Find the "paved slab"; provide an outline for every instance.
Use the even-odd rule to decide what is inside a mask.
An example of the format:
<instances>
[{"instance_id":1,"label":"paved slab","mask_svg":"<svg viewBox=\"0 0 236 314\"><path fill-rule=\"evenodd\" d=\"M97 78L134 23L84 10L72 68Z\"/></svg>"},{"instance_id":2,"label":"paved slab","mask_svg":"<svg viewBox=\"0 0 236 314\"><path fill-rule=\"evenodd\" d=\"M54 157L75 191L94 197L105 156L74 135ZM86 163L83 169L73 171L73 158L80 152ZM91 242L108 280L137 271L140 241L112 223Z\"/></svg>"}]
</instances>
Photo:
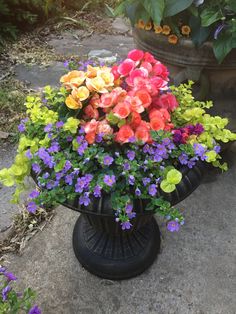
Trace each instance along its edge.
<instances>
[{"instance_id":1,"label":"paved slab","mask_svg":"<svg viewBox=\"0 0 236 314\"><path fill-rule=\"evenodd\" d=\"M230 171L218 176L215 171L210 171L201 186L189 197L178 206L185 208L186 226L177 234L167 233L162 225L161 229L163 234L163 250L154 264L150 269L137 278L118 282L99 279L83 269L74 256L71 244L71 236L78 214L62 207L58 207L58 213L50 225L41 233L32 239L22 256L8 255L11 270L21 279L22 286L29 285L37 290L39 303L44 313L51 314L94 314L111 314L115 313L124 314L141 314L146 313L157 314L235 314L236 304L235 294L236 288L236 230L235 226L236 216L236 144L234 144L224 158L229 161Z\"/></svg>"}]
</instances>

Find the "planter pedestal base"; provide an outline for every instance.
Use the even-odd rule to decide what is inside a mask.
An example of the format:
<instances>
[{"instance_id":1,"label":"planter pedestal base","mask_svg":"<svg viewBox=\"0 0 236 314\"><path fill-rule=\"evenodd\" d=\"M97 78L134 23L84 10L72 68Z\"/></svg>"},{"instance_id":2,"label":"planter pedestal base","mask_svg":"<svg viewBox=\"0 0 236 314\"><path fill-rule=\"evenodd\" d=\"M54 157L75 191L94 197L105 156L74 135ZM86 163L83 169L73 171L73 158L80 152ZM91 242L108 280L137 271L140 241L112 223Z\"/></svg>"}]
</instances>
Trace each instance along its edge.
<instances>
[{"instance_id":1,"label":"planter pedestal base","mask_svg":"<svg viewBox=\"0 0 236 314\"><path fill-rule=\"evenodd\" d=\"M131 232L122 232L119 234L109 234L100 230L95 229L86 218L86 216L82 214L78 219L75 225L73 233L73 246L76 257L85 269L100 277L112 280L118 280L130 278L138 275L147 269L154 261L160 249L160 233L158 225L155 219L151 217L150 221L139 229Z\"/></svg>"}]
</instances>

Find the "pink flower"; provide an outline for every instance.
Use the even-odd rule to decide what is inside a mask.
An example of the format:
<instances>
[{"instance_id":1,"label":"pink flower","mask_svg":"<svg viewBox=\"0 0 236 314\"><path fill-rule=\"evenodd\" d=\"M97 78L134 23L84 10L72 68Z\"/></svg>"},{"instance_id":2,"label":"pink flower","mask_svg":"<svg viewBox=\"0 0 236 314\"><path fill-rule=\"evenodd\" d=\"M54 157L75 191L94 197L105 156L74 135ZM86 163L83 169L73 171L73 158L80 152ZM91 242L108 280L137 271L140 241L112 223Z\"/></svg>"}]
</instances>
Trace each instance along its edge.
<instances>
[{"instance_id":1,"label":"pink flower","mask_svg":"<svg viewBox=\"0 0 236 314\"><path fill-rule=\"evenodd\" d=\"M134 69L127 78L126 81L126 82L129 86L133 86L134 84L135 77L136 78L147 78L148 76L148 70L144 68L140 68L138 69Z\"/></svg>"},{"instance_id":2,"label":"pink flower","mask_svg":"<svg viewBox=\"0 0 236 314\"><path fill-rule=\"evenodd\" d=\"M100 134L109 135L113 133L113 129L112 128L107 121L108 120L103 119L105 120L103 120L98 123L97 130L97 134Z\"/></svg>"},{"instance_id":3,"label":"pink flower","mask_svg":"<svg viewBox=\"0 0 236 314\"><path fill-rule=\"evenodd\" d=\"M155 103L154 101L155 106L159 107L160 108L164 108L170 111L172 111L176 108L178 107L178 103L176 98L173 94L169 93L165 93L167 94L164 94L155 99Z\"/></svg>"},{"instance_id":4,"label":"pink flower","mask_svg":"<svg viewBox=\"0 0 236 314\"><path fill-rule=\"evenodd\" d=\"M150 135L148 126L144 124L140 124L142 125L138 126L135 132L135 136L137 140L140 140L145 143L149 141L150 139ZM143 120L142 122L144 122Z\"/></svg>"},{"instance_id":5,"label":"pink flower","mask_svg":"<svg viewBox=\"0 0 236 314\"><path fill-rule=\"evenodd\" d=\"M84 129L85 133L89 133L94 132L95 134L97 127L98 123L99 122L94 119L92 119L92 120L88 122L84 125Z\"/></svg>"},{"instance_id":6,"label":"pink flower","mask_svg":"<svg viewBox=\"0 0 236 314\"><path fill-rule=\"evenodd\" d=\"M133 60L129 59L125 59L118 67L118 73L123 76L127 76L134 68L135 66L135 62Z\"/></svg>"},{"instance_id":7,"label":"pink flower","mask_svg":"<svg viewBox=\"0 0 236 314\"><path fill-rule=\"evenodd\" d=\"M134 49L135 50L131 50L128 54L128 58L136 62L136 61L140 61L144 56L144 52L140 50Z\"/></svg>"},{"instance_id":8,"label":"pink flower","mask_svg":"<svg viewBox=\"0 0 236 314\"><path fill-rule=\"evenodd\" d=\"M142 106L142 102L138 97L134 96L127 96L125 99L125 103L126 101L129 105L131 111L134 112L140 113L144 112L144 109L145 111L143 104Z\"/></svg>"},{"instance_id":9,"label":"pink flower","mask_svg":"<svg viewBox=\"0 0 236 314\"><path fill-rule=\"evenodd\" d=\"M126 143L130 141L128 140L134 136L134 133L132 129L129 125L126 124L126 125L121 126L118 132L117 132L115 140L118 142L122 143Z\"/></svg>"},{"instance_id":10,"label":"pink flower","mask_svg":"<svg viewBox=\"0 0 236 314\"><path fill-rule=\"evenodd\" d=\"M115 80L117 80L120 76L120 75L118 71L118 66L116 65L114 65L111 70L112 75L113 73L114 79Z\"/></svg>"},{"instance_id":11,"label":"pink flower","mask_svg":"<svg viewBox=\"0 0 236 314\"><path fill-rule=\"evenodd\" d=\"M144 56L144 60L150 63L156 64L155 63L158 61L154 58L154 56L148 52L145 52Z\"/></svg>"},{"instance_id":12,"label":"pink flower","mask_svg":"<svg viewBox=\"0 0 236 314\"><path fill-rule=\"evenodd\" d=\"M100 108L109 108L113 106L114 104L114 95L111 93L106 93L101 95L101 99L99 105Z\"/></svg>"},{"instance_id":13,"label":"pink flower","mask_svg":"<svg viewBox=\"0 0 236 314\"><path fill-rule=\"evenodd\" d=\"M125 104L125 102L123 103L119 103L114 107L113 111L114 115L121 119L125 119L130 113L130 108L127 102Z\"/></svg>"},{"instance_id":14,"label":"pink flower","mask_svg":"<svg viewBox=\"0 0 236 314\"><path fill-rule=\"evenodd\" d=\"M141 101L144 108L146 108L150 106L152 101L152 99L150 95L147 90L141 89L143 90L139 90L135 93L135 97L136 95Z\"/></svg>"},{"instance_id":15,"label":"pink flower","mask_svg":"<svg viewBox=\"0 0 236 314\"><path fill-rule=\"evenodd\" d=\"M143 63L142 61L140 68L144 68L149 72L147 73L151 73L153 69L152 65L150 65L152 64L146 61L144 61Z\"/></svg>"},{"instance_id":16,"label":"pink flower","mask_svg":"<svg viewBox=\"0 0 236 314\"><path fill-rule=\"evenodd\" d=\"M98 110L91 105L89 105L84 108L84 112L86 116L86 118L98 119L99 118L99 114Z\"/></svg>"},{"instance_id":17,"label":"pink flower","mask_svg":"<svg viewBox=\"0 0 236 314\"><path fill-rule=\"evenodd\" d=\"M168 76L169 74L168 70L162 63L158 62L153 66L152 72L153 70L153 74L157 76L161 76L164 80L168 80Z\"/></svg>"}]
</instances>

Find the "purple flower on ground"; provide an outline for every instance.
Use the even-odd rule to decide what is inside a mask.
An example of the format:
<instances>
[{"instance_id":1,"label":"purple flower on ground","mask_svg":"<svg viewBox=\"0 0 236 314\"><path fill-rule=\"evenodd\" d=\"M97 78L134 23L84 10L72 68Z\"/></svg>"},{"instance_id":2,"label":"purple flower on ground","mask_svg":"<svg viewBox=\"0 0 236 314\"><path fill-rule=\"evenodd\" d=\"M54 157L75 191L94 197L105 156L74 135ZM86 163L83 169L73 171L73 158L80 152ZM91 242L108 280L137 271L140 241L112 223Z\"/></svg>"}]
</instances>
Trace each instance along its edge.
<instances>
[{"instance_id":1,"label":"purple flower on ground","mask_svg":"<svg viewBox=\"0 0 236 314\"><path fill-rule=\"evenodd\" d=\"M25 155L28 159L32 159L32 157L33 157L31 152L30 149L28 149L25 154Z\"/></svg>"},{"instance_id":2,"label":"purple flower on ground","mask_svg":"<svg viewBox=\"0 0 236 314\"><path fill-rule=\"evenodd\" d=\"M82 144L84 140L84 136L82 134L81 136L77 136L76 141L78 144Z\"/></svg>"},{"instance_id":3,"label":"purple flower on ground","mask_svg":"<svg viewBox=\"0 0 236 314\"><path fill-rule=\"evenodd\" d=\"M166 146L168 146L171 142L172 141L168 138L164 138L162 141L162 144Z\"/></svg>"},{"instance_id":4,"label":"purple flower on ground","mask_svg":"<svg viewBox=\"0 0 236 314\"><path fill-rule=\"evenodd\" d=\"M136 140L135 136L133 136L129 138L129 142L131 143L135 143L136 141Z\"/></svg>"},{"instance_id":5,"label":"purple flower on ground","mask_svg":"<svg viewBox=\"0 0 236 314\"><path fill-rule=\"evenodd\" d=\"M134 160L135 156L135 152L131 150L128 150L127 155L127 156L130 161Z\"/></svg>"},{"instance_id":6,"label":"purple flower on ground","mask_svg":"<svg viewBox=\"0 0 236 314\"><path fill-rule=\"evenodd\" d=\"M136 196L140 196L141 194L141 190L138 188L135 189L135 194Z\"/></svg>"},{"instance_id":7,"label":"purple flower on ground","mask_svg":"<svg viewBox=\"0 0 236 314\"><path fill-rule=\"evenodd\" d=\"M41 314L41 312L40 308L36 305L35 305L29 310L28 314Z\"/></svg>"},{"instance_id":8,"label":"purple flower on ground","mask_svg":"<svg viewBox=\"0 0 236 314\"><path fill-rule=\"evenodd\" d=\"M129 222L131 221L124 221L126 222L121 222L122 230L129 230L132 226L133 225Z\"/></svg>"},{"instance_id":9,"label":"purple flower on ground","mask_svg":"<svg viewBox=\"0 0 236 314\"><path fill-rule=\"evenodd\" d=\"M103 180L105 184L111 187L112 185L116 183L116 179L114 175L105 175Z\"/></svg>"},{"instance_id":10,"label":"purple flower on ground","mask_svg":"<svg viewBox=\"0 0 236 314\"><path fill-rule=\"evenodd\" d=\"M88 143L85 141L78 147L77 151L80 156L82 156L87 148L88 147Z\"/></svg>"},{"instance_id":11,"label":"purple flower on ground","mask_svg":"<svg viewBox=\"0 0 236 314\"><path fill-rule=\"evenodd\" d=\"M191 168L190 169L194 167L196 163L196 158L195 157L191 158L188 162L187 166L189 167L187 168Z\"/></svg>"},{"instance_id":12,"label":"purple flower on ground","mask_svg":"<svg viewBox=\"0 0 236 314\"><path fill-rule=\"evenodd\" d=\"M69 136L66 138L67 142L72 142L73 138L74 137Z\"/></svg>"},{"instance_id":13,"label":"purple flower on ground","mask_svg":"<svg viewBox=\"0 0 236 314\"><path fill-rule=\"evenodd\" d=\"M82 193L88 182L89 181L87 181L85 176L79 178L78 177L77 182L75 186L75 192L80 193Z\"/></svg>"},{"instance_id":14,"label":"purple flower on ground","mask_svg":"<svg viewBox=\"0 0 236 314\"><path fill-rule=\"evenodd\" d=\"M93 195L96 197L101 197L101 187L97 185L97 186L94 187L94 190Z\"/></svg>"},{"instance_id":15,"label":"purple flower on ground","mask_svg":"<svg viewBox=\"0 0 236 314\"><path fill-rule=\"evenodd\" d=\"M41 172L41 168L40 167L37 163L33 163L32 165L32 169L36 174L37 172L37 174Z\"/></svg>"},{"instance_id":16,"label":"purple flower on ground","mask_svg":"<svg viewBox=\"0 0 236 314\"><path fill-rule=\"evenodd\" d=\"M33 190L29 195L29 197L33 199L38 197L40 194L40 192L36 190Z\"/></svg>"},{"instance_id":17,"label":"purple flower on ground","mask_svg":"<svg viewBox=\"0 0 236 314\"><path fill-rule=\"evenodd\" d=\"M50 123L51 124L46 125L44 129L44 133L45 131L47 133L52 131L52 126L54 126Z\"/></svg>"},{"instance_id":18,"label":"purple flower on ground","mask_svg":"<svg viewBox=\"0 0 236 314\"><path fill-rule=\"evenodd\" d=\"M144 185L145 186L151 182L151 179L147 177L146 177L142 179L142 181Z\"/></svg>"},{"instance_id":19,"label":"purple flower on ground","mask_svg":"<svg viewBox=\"0 0 236 314\"><path fill-rule=\"evenodd\" d=\"M188 162L188 155L185 153L180 153L182 154L178 157L179 161L182 165L186 165Z\"/></svg>"},{"instance_id":20,"label":"purple flower on ground","mask_svg":"<svg viewBox=\"0 0 236 314\"><path fill-rule=\"evenodd\" d=\"M55 186L55 181L51 180L46 184L46 188L49 190L53 189Z\"/></svg>"},{"instance_id":21,"label":"purple flower on ground","mask_svg":"<svg viewBox=\"0 0 236 314\"><path fill-rule=\"evenodd\" d=\"M0 267L0 273L5 273L6 269L5 267Z\"/></svg>"},{"instance_id":22,"label":"purple flower on ground","mask_svg":"<svg viewBox=\"0 0 236 314\"><path fill-rule=\"evenodd\" d=\"M64 60L63 66L67 68L69 65L69 61L67 59L65 62ZM31 314L33 313L28 313Z\"/></svg>"},{"instance_id":23,"label":"purple flower on ground","mask_svg":"<svg viewBox=\"0 0 236 314\"><path fill-rule=\"evenodd\" d=\"M49 154L46 150L45 148L41 147L38 151L38 153L37 153L39 157L43 162L44 164L50 168L53 168L54 164L55 164L53 160L53 157L49 155Z\"/></svg>"},{"instance_id":24,"label":"purple flower on ground","mask_svg":"<svg viewBox=\"0 0 236 314\"><path fill-rule=\"evenodd\" d=\"M84 134L85 132L84 127L81 127L79 130L79 134Z\"/></svg>"},{"instance_id":25,"label":"purple flower on ground","mask_svg":"<svg viewBox=\"0 0 236 314\"><path fill-rule=\"evenodd\" d=\"M17 278L13 273L9 272L5 272L4 274L6 278L9 282L12 281L16 281L17 279Z\"/></svg>"},{"instance_id":26,"label":"purple flower on ground","mask_svg":"<svg viewBox=\"0 0 236 314\"><path fill-rule=\"evenodd\" d=\"M56 128L60 128L63 127L64 123L63 121L58 121L56 124Z\"/></svg>"},{"instance_id":27,"label":"purple flower on ground","mask_svg":"<svg viewBox=\"0 0 236 314\"><path fill-rule=\"evenodd\" d=\"M110 156L108 155L104 157L103 162L104 165L109 166L113 163L114 159Z\"/></svg>"},{"instance_id":28,"label":"purple flower on ground","mask_svg":"<svg viewBox=\"0 0 236 314\"><path fill-rule=\"evenodd\" d=\"M18 126L18 130L21 134L22 133L25 131L25 125L22 123L21 122Z\"/></svg>"},{"instance_id":29,"label":"purple flower on ground","mask_svg":"<svg viewBox=\"0 0 236 314\"><path fill-rule=\"evenodd\" d=\"M172 220L173 221L169 221L167 224L167 230L171 232L178 232L180 228L180 224L176 221Z\"/></svg>"},{"instance_id":30,"label":"purple flower on ground","mask_svg":"<svg viewBox=\"0 0 236 314\"><path fill-rule=\"evenodd\" d=\"M79 199L79 204L81 205L88 206L90 203L89 193L84 193L84 195L81 195Z\"/></svg>"},{"instance_id":31,"label":"purple flower on ground","mask_svg":"<svg viewBox=\"0 0 236 314\"><path fill-rule=\"evenodd\" d=\"M5 302L7 299L8 294L11 290L11 287L10 286L6 286L6 287L2 289L2 300Z\"/></svg>"},{"instance_id":32,"label":"purple flower on ground","mask_svg":"<svg viewBox=\"0 0 236 314\"><path fill-rule=\"evenodd\" d=\"M163 159L160 155L156 154L155 156L154 154L153 161L156 162L161 162Z\"/></svg>"},{"instance_id":33,"label":"purple flower on ground","mask_svg":"<svg viewBox=\"0 0 236 314\"><path fill-rule=\"evenodd\" d=\"M130 164L127 162L125 162L123 166L124 170L126 171L130 170Z\"/></svg>"},{"instance_id":34,"label":"purple flower on ground","mask_svg":"<svg viewBox=\"0 0 236 314\"><path fill-rule=\"evenodd\" d=\"M45 179L49 178L50 176L51 175L47 172L43 174L42 178Z\"/></svg>"},{"instance_id":35,"label":"purple flower on ground","mask_svg":"<svg viewBox=\"0 0 236 314\"><path fill-rule=\"evenodd\" d=\"M193 148L196 155L199 156L202 161L206 160L206 156L205 155L206 149L203 145L196 143L194 143Z\"/></svg>"},{"instance_id":36,"label":"purple flower on ground","mask_svg":"<svg viewBox=\"0 0 236 314\"><path fill-rule=\"evenodd\" d=\"M128 180L128 181L130 185L134 185L135 181L135 177L133 175L129 175Z\"/></svg>"},{"instance_id":37,"label":"purple flower on ground","mask_svg":"<svg viewBox=\"0 0 236 314\"><path fill-rule=\"evenodd\" d=\"M67 159L63 168L63 172L66 172L71 169L72 165L70 161L68 160Z\"/></svg>"},{"instance_id":38,"label":"purple flower on ground","mask_svg":"<svg viewBox=\"0 0 236 314\"><path fill-rule=\"evenodd\" d=\"M36 206L35 202L31 201L33 202L29 202L27 206L27 210L31 213L35 214L36 210L37 210L37 206Z\"/></svg>"},{"instance_id":39,"label":"purple flower on ground","mask_svg":"<svg viewBox=\"0 0 236 314\"><path fill-rule=\"evenodd\" d=\"M157 189L155 184L151 184L148 189L148 192L151 196L155 196L157 193Z\"/></svg>"}]
</instances>

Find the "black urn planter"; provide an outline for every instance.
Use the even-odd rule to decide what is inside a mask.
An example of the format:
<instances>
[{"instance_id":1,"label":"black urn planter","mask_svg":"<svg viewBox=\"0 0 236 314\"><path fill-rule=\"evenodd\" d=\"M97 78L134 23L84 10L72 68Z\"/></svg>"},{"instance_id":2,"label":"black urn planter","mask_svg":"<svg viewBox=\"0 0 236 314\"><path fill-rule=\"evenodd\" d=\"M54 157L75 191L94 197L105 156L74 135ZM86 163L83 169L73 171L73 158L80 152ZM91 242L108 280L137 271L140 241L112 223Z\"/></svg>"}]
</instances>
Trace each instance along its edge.
<instances>
[{"instance_id":1,"label":"black urn planter","mask_svg":"<svg viewBox=\"0 0 236 314\"><path fill-rule=\"evenodd\" d=\"M100 277L113 280L118 280L130 278L139 275L149 267L155 260L159 251L161 242L160 231L153 212L145 211L145 204L140 200L136 200L134 206L137 215L132 221L132 229L127 231L122 231L120 225L115 220L115 216L111 206L109 195L104 195L98 200L96 199L89 207L80 206L77 198L72 202L67 202L62 205L82 213L75 224L73 234L73 246L75 254L82 266L92 273ZM195 190L200 183L203 175L205 166L202 162L198 162L195 167L191 169L184 167L180 169L183 176L182 180L177 186L174 192L167 194L159 190L158 194L175 205L184 199Z\"/></svg>"}]
</instances>

